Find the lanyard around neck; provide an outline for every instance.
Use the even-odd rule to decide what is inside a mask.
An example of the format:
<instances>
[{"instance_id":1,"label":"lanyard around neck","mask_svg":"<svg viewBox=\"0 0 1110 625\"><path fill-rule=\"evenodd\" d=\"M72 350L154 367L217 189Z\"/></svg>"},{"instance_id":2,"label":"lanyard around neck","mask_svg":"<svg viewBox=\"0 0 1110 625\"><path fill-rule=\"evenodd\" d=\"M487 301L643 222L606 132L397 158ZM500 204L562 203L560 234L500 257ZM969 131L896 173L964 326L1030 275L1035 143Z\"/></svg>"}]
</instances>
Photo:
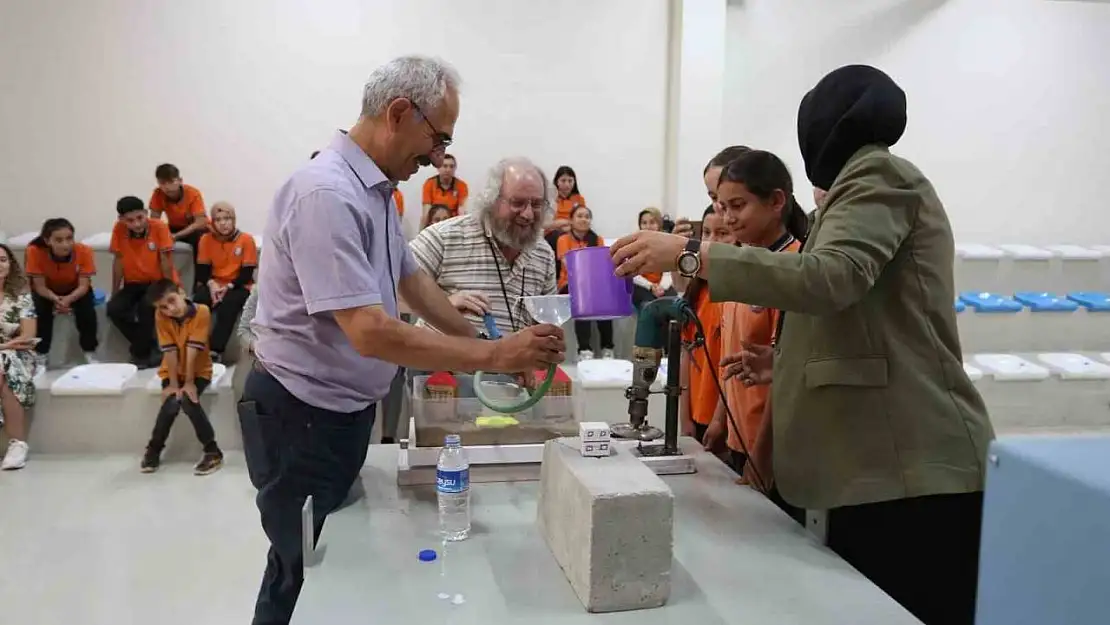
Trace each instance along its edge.
<instances>
[{"instance_id":1,"label":"lanyard around neck","mask_svg":"<svg viewBox=\"0 0 1110 625\"><path fill-rule=\"evenodd\" d=\"M507 290L494 244L491 236L487 235L486 240L496 267L498 277L500 286L508 315L513 332L519 331L513 314L511 305L507 294ZM520 298L525 297L525 288L526 266L522 268Z\"/></svg>"}]
</instances>

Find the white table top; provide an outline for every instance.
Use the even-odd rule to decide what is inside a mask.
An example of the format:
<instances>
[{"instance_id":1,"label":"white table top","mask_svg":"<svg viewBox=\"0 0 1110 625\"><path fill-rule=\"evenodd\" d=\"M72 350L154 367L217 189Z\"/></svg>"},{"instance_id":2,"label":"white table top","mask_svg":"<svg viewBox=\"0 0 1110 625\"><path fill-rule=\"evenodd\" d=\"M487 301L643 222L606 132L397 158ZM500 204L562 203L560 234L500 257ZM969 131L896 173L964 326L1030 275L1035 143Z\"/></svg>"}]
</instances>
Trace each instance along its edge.
<instances>
[{"instance_id":1,"label":"white table top","mask_svg":"<svg viewBox=\"0 0 1110 625\"><path fill-rule=\"evenodd\" d=\"M435 534L437 519L434 486L399 488L396 484L396 446L372 446L361 478L367 496L329 517L317 549L323 551L321 563L309 568L293 621L297 625L359 622L489 624L533 623L550 625L599 624L657 625L787 624L810 625L899 625L919 622L759 494L733 483L733 473L712 455L698 453L698 474L663 478L676 495L673 585L670 601L659 609L589 615L579 602L536 527L537 482L472 484L473 533L468 540L443 547ZM434 563L419 562L418 551L431 548L441 553ZM461 595L462 604L452 604L454 596Z\"/></svg>"}]
</instances>

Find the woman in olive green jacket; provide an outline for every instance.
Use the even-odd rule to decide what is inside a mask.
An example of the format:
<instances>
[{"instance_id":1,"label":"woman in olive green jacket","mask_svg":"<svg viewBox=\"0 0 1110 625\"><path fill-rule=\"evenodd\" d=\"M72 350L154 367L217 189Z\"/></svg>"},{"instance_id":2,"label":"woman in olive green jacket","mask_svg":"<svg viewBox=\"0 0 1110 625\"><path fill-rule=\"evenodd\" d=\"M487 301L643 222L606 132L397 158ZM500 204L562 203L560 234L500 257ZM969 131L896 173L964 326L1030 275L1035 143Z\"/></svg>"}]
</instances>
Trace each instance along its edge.
<instances>
[{"instance_id":1,"label":"woman in olive green jacket","mask_svg":"<svg viewBox=\"0 0 1110 625\"><path fill-rule=\"evenodd\" d=\"M803 98L798 115L799 142L808 177L815 187L828 190L802 254L775 254L762 249L688 242L680 236L640 232L615 242L612 252L620 275L674 269L680 262L709 281L711 298L780 309L787 313L774 358L772 396L773 461L776 485L787 502L811 510L826 510L828 545L926 623L973 623L985 456L993 431L983 402L964 371L954 309L954 241L947 214L930 181L911 163L889 152L906 127L905 94L885 73L867 66L847 66L826 76Z\"/></svg>"}]
</instances>

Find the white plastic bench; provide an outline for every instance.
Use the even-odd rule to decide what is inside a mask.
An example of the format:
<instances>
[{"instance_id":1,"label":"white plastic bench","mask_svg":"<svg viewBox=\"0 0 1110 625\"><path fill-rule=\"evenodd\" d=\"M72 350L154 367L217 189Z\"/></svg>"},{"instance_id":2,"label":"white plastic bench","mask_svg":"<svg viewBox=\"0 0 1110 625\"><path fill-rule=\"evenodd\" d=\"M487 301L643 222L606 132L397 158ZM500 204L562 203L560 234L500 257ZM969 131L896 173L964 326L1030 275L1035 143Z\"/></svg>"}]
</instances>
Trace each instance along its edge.
<instances>
[{"instance_id":1,"label":"white plastic bench","mask_svg":"<svg viewBox=\"0 0 1110 625\"><path fill-rule=\"evenodd\" d=\"M14 250L23 250L29 245L32 240L39 236L39 232L27 232L12 236L7 240L6 244ZM22 258L18 260L22 263Z\"/></svg>"},{"instance_id":2,"label":"white plastic bench","mask_svg":"<svg viewBox=\"0 0 1110 625\"><path fill-rule=\"evenodd\" d=\"M1048 369L1023 358L1012 354L989 353L972 355L970 359L974 366L982 370L983 377L976 385L988 407L991 419L997 429L1002 431L1061 426L1064 422L1064 416L1058 405L1057 397L1052 393L1051 375Z\"/></svg>"},{"instance_id":3,"label":"white plastic bench","mask_svg":"<svg viewBox=\"0 0 1110 625\"><path fill-rule=\"evenodd\" d=\"M955 247L958 258L969 260L999 260L1005 256L1005 252L999 248L981 244L971 243L956 243Z\"/></svg>"},{"instance_id":4,"label":"white plastic bench","mask_svg":"<svg viewBox=\"0 0 1110 625\"><path fill-rule=\"evenodd\" d=\"M972 358L976 365L982 368L984 374L989 376L996 381L1003 382L1038 381L1048 379L1050 375L1049 370L1018 356L1011 354L976 354Z\"/></svg>"},{"instance_id":5,"label":"white plastic bench","mask_svg":"<svg viewBox=\"0 0 1110 625\"><path fill-rule=\"evenodd\" d=\"M1101 363L1081 354L1073 353L1038 353L1036 359L1050 368L1054 376L1061 380L1058 409L1063 413L1063 420L1065 425L1076 427L1110 427L1110 383L1110 364Z\"/></svg>"},{"instance_id":6,"label":"white plastic bench","mask_svg":"<svg viewBox=\"0 0 1110 625\"><path fill-rule=\"evenodd\" d=\"M979 369L967 363L963 363L963 367L970 380L973 382L977 382L983 378L983 372Z\"/></svg>"},{"instance_id":7,"label":"white plastic bench","mask_svg":"<svg viewBox=\"0 0 1110 625\"><path fill-rule=\"evenodd\" d=\"M1110 380L1110 365L1098 362L1078 353L1064 353L1055 352L1037 354L1037 360L1046 365L1063 380Z\"/></svg>"},{"instance_id":8,"label":"white plastic bench","mask_svg":"<svg viewBox=\"0 0 1110 625\"><path fill-rule=\"evenodd\" d=\"M1052 259L1054 254L1047 249L1025 244L1004 244L997 246L1009 257L1017 260L1032 261L1039 260L1046 261Z\"/></svg>"},{"instance_id":9,"label":"white plastic bench","mask_svg":"<svg viewBox=\"0 0 1110 625\"><path fill-rule=\"evenodd\" d=\"M1054 256L1066 260L1099 260L1104 256L1103 252L1093 248L1070 244L1047 245L1045 249L1053 253Z\"/></svg>"},{"instance_id":10,"label":"white plastic bench","mask_svg":"<svg viewBox=\"0 0 1110 625\"><path fill-rule=\"evenodd\" d=\"M108 252L109 250L111 238L111 232L99 232L84 238L81 242L90 247L95 252Z\"/></svg>"},{"instance_id":11,"label":"white plastic bench","mask_svg":"<svg viewBox=\"0 0 1110 625\"><path fill-rule=\"evenodd\" d=\"M90 396L106 396L123 395L126 385L137 373L137 367L131 364L117 363L103 363L81 365L71 369L56 380L50 387L51 394L57 396L71 395Z\"/></svg>"}]
</instances>

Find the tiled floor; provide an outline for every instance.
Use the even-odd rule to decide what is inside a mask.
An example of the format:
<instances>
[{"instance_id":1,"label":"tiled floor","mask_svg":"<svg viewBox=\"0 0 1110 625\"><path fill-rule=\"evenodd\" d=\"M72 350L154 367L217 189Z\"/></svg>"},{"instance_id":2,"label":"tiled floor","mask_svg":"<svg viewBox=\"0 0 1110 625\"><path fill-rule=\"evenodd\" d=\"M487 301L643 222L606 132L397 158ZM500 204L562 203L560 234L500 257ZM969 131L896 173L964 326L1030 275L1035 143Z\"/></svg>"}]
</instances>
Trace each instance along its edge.
<instances>
[{"instance_id":1,"label":"tiled floor","mask_svg":"<svg viewBox=\"0 0 1110 625\"><path fill-rule=\"evenodd\" d=\"M32 456L26 470L0 474L0 623L15 625L179 625L249 623L265 557L266 544L254 505L253 492L241 454L229 454L227 467L212 476L195 477L189 463L168 463L157 474L139 474L137 455L96 458Z\"/></svg>"}]
</instances>

